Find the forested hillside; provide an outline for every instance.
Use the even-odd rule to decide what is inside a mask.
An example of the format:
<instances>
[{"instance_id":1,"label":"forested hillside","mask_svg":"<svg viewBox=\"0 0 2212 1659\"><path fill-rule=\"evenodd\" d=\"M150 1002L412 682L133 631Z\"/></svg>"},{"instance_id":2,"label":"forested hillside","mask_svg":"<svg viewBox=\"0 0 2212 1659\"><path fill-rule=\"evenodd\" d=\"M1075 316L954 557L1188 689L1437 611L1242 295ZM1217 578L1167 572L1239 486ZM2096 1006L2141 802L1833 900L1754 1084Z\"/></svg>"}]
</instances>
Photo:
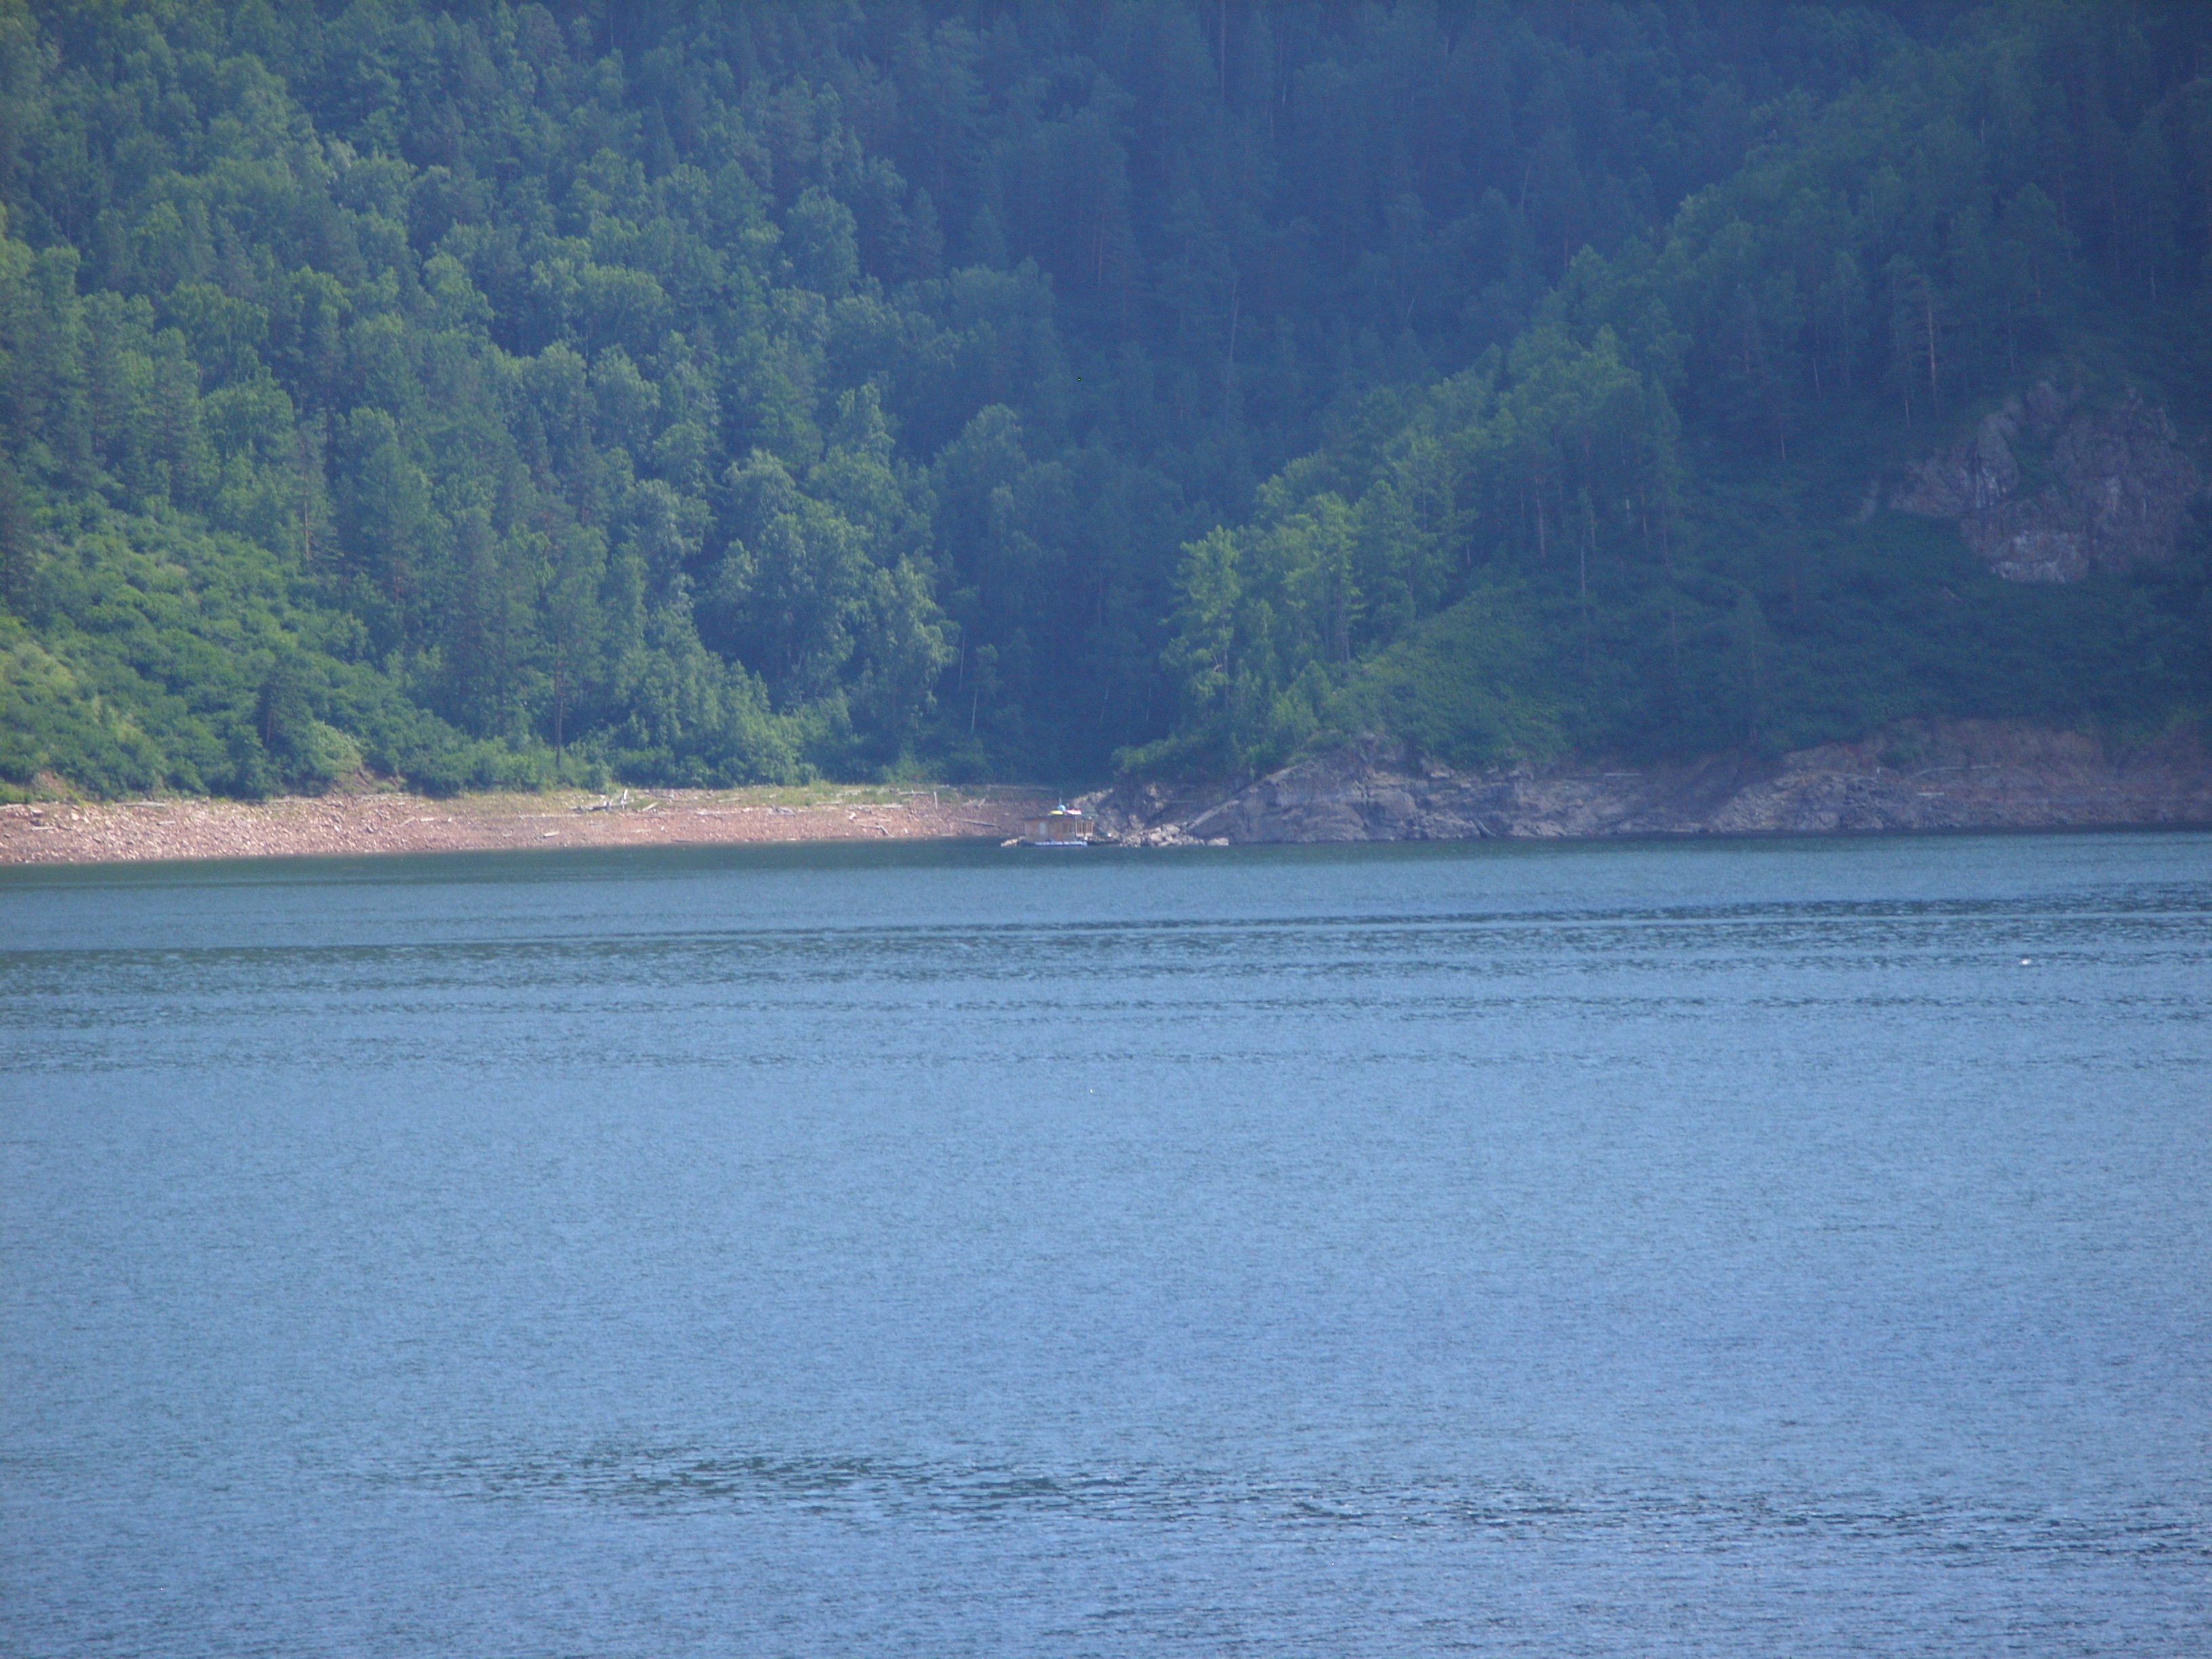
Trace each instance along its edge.
<instances>
[{"instance_id":1,"label":"forested hillside","mask_svg":"<svg viewBox=\"0 0 2212 1659\"><path fill-rule=\"evenodd\" d=\"M2195 5L1146 4L0 3L0 780L116 792L316 790L362 768L422 787L921 775L1087 783L1122 765L1236 773L1355 732L1389 731L1447 759L1665 752L1859 735L1907 714L2014 714L2145 731L2212 710L2212 616L2201 520L2166 555L2060 583L1999 580L1949 525L1890 508L1901 472L2039 385L2091 411L2138 392L2191 437L2212 414L2212 14Z\"/></svg>"}]
</instances>

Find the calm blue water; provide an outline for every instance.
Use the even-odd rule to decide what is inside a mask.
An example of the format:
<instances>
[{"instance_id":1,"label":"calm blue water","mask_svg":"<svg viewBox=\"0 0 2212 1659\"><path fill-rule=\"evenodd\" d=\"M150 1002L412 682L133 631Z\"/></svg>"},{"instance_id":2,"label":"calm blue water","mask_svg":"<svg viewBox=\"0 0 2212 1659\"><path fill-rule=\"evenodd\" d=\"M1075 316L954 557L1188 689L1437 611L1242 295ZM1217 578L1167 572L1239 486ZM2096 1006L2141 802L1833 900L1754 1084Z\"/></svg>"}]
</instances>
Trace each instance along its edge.
<instances>
[{"instance_id":1,"label":"calm blue water","mask_svg":"<svg viewBox=\"0 0 2212 1659\"><path fill-rule=\"evenodd\" d=\"M1045 854L908 848L633 853L0 874L0 1649L16 1655L2203 1655L2212 1627L2212 836Z\"/></svg>"}]
</instances>

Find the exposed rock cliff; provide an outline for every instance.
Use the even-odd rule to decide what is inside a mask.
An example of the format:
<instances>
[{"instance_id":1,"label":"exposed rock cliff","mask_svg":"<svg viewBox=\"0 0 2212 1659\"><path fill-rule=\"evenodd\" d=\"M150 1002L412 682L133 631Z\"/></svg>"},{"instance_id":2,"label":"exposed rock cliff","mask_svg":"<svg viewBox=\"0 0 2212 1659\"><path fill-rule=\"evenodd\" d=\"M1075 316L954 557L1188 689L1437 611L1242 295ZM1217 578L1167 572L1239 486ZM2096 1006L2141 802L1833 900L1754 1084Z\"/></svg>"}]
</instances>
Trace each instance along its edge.
<instances>
[{"instance_id":1,"label":"exposed rock cliff","mask_svg":"<svg viewBox=\"0 0 2212 1659\"><path fill-rule=\"evenodd\" d=\"M1907 723L1866 744L1825 745L1765 762L1736 755L1637 771L1569 768L1460 772L1414 767L1402 748L1378 744L1341 750L1281 770L1231 793L1125 783L1083 800L1107 838L1140 846L1375 841L2212 824L2212 757L2186 732L2136 749L2108 745L2092 737L2001 722Z\"/></svg>"},{"instance_id":2,"label":"exposed rock cliff","mask_svg":"<svg viewBox=\"0 0 2212 1659\"><path fill-rule=\"evenodd\" d=\"M1899 510L1957 521L1966 544L2001 577L2018 581L2070 583L2097 569L2112 570L2172 557L2185 516L2204 492L2204 477L2180 444L2166 415L2131 392L2115 408L2093 409L2045 384L1985 417L1974 433L1917 466L1891 501Z\"/></svg>"}]
</instances>

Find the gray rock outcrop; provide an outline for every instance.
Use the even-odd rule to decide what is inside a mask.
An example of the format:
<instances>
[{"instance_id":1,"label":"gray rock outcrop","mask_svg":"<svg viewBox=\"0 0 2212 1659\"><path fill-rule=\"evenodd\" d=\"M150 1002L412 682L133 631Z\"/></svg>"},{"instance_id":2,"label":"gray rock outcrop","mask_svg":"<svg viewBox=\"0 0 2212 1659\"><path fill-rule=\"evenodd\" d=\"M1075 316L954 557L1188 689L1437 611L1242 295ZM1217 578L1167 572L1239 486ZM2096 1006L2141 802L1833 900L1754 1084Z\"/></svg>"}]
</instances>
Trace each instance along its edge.
<instances>
[{"instance_id":1,"label":"gray rock outcrop","mask_svg":"<svg viewBox=\"0 0 2212 1659\"><path fill-rule=\"evenodd\" d=\"M2115 407L2092 410L2077 393L2063 395L2045 383L1986 416L1972 434L1915 467L1890 504L1899 510L1958 522L1963 539L1996 575L2014 581L2063 583L2078 580L2095 570L2114 571L2172 557L2185 516L2206 491L2203 473L2182 447L2166 415L2131 392ZM2031 469L2041 481L2029 489Z\"/></svg>"},{"instance_id":2,"label":"gray rock outcrop","mask_svg":"<svg viewBox=\"0 0 2212 1659\"><path fill-rule=\"evenodd\" d=\"M2008 721L1909 722L1863 744L1825 745L1767 760L1732 754L1644 769L1564 767L1462 771L1418 766L1402 747L1378 742L1352 746L1290 766L1236 790L1182 789L1128 782L1082 799L1105 840L1144 846L1724 834L1775 834L2212 823L2212 756L2186 731L2136 748Z\"/></svg>"}]
</instances>

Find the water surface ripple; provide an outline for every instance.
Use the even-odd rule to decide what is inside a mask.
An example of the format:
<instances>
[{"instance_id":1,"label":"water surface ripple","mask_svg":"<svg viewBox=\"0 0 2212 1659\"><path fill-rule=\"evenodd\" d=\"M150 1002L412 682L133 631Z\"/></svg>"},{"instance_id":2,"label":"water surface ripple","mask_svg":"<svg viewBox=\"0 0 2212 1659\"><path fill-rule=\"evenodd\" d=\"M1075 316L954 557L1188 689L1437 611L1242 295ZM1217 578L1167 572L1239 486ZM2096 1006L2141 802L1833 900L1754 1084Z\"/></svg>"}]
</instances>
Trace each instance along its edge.
<instances>
[{"instance_id":1,"label":"water surface ripple","mask_svg":"<svg viewBox=\"0 0 2212 1659\"><path fill-rule=\"evenodd\" d=\"M750 848L0 872L0 1650L28 1655L2203 1654L2212 1642L2212 836L2167 836L1021 855L962 847Z\"/></svg>"}]
</instances>

